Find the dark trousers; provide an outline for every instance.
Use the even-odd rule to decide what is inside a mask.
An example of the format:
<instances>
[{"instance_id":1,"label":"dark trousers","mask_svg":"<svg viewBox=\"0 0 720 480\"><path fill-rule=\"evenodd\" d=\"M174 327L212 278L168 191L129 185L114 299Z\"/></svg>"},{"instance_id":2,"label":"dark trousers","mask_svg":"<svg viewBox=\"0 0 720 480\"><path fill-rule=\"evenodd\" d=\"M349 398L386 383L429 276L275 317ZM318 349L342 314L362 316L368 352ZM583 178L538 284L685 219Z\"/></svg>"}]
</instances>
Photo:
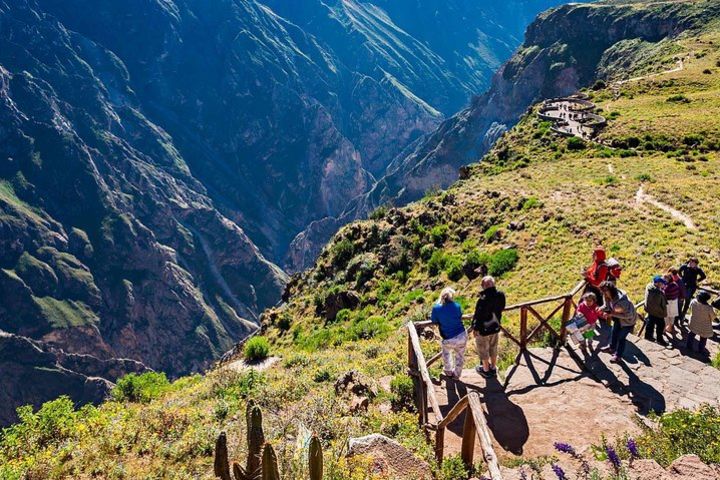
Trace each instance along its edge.
<instances>
[{"instance_id":1,"label":"dark trousers","mask_svg":"<svg viewBox=\"0 0 720 480\"><path fill-rule=\"evenodd\" d=\"M664 342L663 334L665 326L665 322L664 318L648 315L647 320L645 331L645 340L654 341L656 337L658 342Z\"/></svg>"},{"instance_id":2,"label":"dark trousers","mask_svg":"<svg viewBox=\"0 0 720 480\"><path fill-rule=\"evenodd\" d=\"M627 336L633 331L633 326L622 326L619 320L613 318L613 324L611 336L610 346L618 358L621 358L624 352Z\"/></svg>"},{"instance_id":3,"label":"dark trousers","mask_svg":"<svg viewBox=\"0 0 720 480\"><path fill-rule=\"evenodd\" d=\"M682 323L685 321L687 312L689 308L691 302L694 297L697 290L696 286L692 287L686 287L686 293L685 298L681 300L682 306L680 312L680 322Z\"/></svg>"},{"instance_id":4,"label":"dark trousers","mask_svg":"<svg viewBox=\"0 0 720 480\"><path fill-rule=\"evenodd\" d=\"M694 349L692 347L694 339L696 335L692 332L688 332L686 349L690 350ZM699 349L697 350L701 351L705 349L706 347L707 342L707 338L700 338L699 341Z\"/></svg>"}]
</instances>

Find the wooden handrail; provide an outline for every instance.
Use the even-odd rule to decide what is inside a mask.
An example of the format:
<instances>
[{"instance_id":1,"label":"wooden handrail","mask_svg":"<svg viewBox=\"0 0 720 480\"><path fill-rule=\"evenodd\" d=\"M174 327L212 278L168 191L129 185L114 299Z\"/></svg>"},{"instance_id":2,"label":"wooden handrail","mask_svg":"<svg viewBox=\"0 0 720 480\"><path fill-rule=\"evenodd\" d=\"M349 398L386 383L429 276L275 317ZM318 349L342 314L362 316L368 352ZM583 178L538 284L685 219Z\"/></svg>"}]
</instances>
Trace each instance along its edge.
<instances>
[{"instance_id":1,"label":"wooden handrail","mask_svg":"<svg viewBox=\"0 0 720 480\"><path fill-rule=\"evenodd\" d=\"M465 418L462 435L461 457L466 466L473 466L475 438L479 441L484 461L487 465L491 480L502 480L502 476L492 442L492 438L478 392L473 391L459 400L443 420L439 422L437 427L435 451L438 462L442 462L444 454L444 435L449 424L457 419L465 411Z\"/></svg>"},{"instance_id":2,"label":"wooden handrail","mask_svg":"<svg viewBox=\"0 0 720 480\"><path fill-rule=\"evenodd\" d=\"M492 439L485 417L484 412L481 405L479 396L477 392L471 392L468 396L469 407L475 424L477 436L480 442L481 448L485 462L487 466L492 480L502 480L502 475L498 463L498 459L492 444Z\"/></svg>"},{"instance_id":3,"label":"wooden handrail","mask_svg":"<svg viewBox=\"0 0 720 480\"><path fill-rule=\"evenodd\" d=\"M422 352L417 330L413 322L409 322L407 326L411 342L417 362L417 367L420 373L421 377L427 388L427 396L429 397L430 403L437 420L441 421L443 418L434 390L434 386L428 371L427 366L423 352Z\"/></svg>"}]
</instances>

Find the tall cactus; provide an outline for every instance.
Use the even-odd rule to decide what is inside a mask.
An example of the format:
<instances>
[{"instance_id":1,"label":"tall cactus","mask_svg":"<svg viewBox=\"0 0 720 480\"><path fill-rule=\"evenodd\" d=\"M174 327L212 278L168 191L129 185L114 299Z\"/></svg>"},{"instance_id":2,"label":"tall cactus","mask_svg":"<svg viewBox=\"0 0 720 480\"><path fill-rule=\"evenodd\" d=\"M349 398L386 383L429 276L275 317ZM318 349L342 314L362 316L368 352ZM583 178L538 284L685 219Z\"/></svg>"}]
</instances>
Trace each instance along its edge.
<instances>
[{"instance_id":1,"label":"tall cactus","mask_svg":"<svg viewBox=\"0 0 720 480\"><path fill-rule=\"evenodd\" d=\"M214 465L214 474L222 480L232 480L230 474L230 468L228 456L226 432L221 432L216 442Z\"/></svg>"},{"instance_id":2,"label":"tall cactus","mask_svg":"<svg viewBox=\"0 0 720 480\"><path fill-rule=\"evenodd\" d=\"M309 472L310 480L322 480L323 474L323 452L321 443L317 436L313 436L310 442L309 449Z\"/></svg>"},{"instance_id":3,"label":"tall cactus","mask_svg":"<svg viewBox=\"0 0 720 480\"><path fill-rule=\"evenodd\" d=\"M262 480L280 480L277 456L271 444L266 444L263 451L262 460Z\"/></svg>"},{"instance_id":4,"label":"tall cactus","mask_svg":"<svg viewBox=\"0 0 720 480\"><path fill-rule=\"evenodd\" d=\"M263 446L265 442L263 427L262 410L253 401L249 401L247 407L246 413L247 427L247 436L248 454L245 472L249 479L260 478L260 470L263 451Z\"/></svg>"},{"instance_id":5,"label":"tall cactus","mask_svg":"<svg viewBox=\"0 0 720 480\"><path fill-rule=\"evenodd\" d=\"M232 474L235 480L280 480L277 456L272 446L265 443L262 421L262 410L253 402L249 402L246 409L248 455L245 469L237 463L232 463ZM232 480L228 453L226 432L221 432L216 442L214 466L214 474L222 480ZM323 454L321 441L314 435L310 440L308 457L309 467L309 480L322 480L323 474Z\"/></svg>"}]
</instances>

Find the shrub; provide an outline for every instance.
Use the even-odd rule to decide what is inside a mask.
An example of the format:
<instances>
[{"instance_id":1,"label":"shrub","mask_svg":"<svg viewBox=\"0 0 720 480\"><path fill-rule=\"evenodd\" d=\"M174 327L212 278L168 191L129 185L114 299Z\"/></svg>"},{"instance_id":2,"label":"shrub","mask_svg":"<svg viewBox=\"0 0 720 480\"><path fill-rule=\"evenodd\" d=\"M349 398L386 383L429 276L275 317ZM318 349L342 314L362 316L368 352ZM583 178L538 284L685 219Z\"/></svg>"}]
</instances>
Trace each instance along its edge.
<instances>
[{"instance_id":1,"label":"shrub","mask_svg":"<svg viewBox=\"0 0 720 480\"><path fill-rule=\"evenodd\" d=\"M720 463L720 410L716 407L705 405L694 411L683 409L659 416L658 429L649 431L636 440L642 456L654 459L663 466L667 466L678 457L687 454L696 454L707 464Z\"/></svg>"},{"instance_id":2,"label":"shrub","mask_svg":"<svg viewBox=\"0 0 720 480\"><path fill-rule=\"evenodd\" d=\"M361 320L353 324L350 328L347 333L346 339L350 341L356 341L361 339L365 340L380 336L387 333L391 330L391 327L383 317L378 316L374 316L367 319Z\"/></svg>"},{"instance_id":3,"label":"shrub","mask_svg":"<svg viewBox=\"0 0 720 480\"><path fill-rule=\"evenodd\" d=\"M462 459L458 454L450 457L444 458L436 477L440 480L466 480L470 474Z\"/></svg>"},{"instance_id":4,"label":"shrub","mask_svg":"<svg viewBox=\"0 0 720 480\"><path fill-rule=\"evenodd\" d=\"M542 206L542 202L536 197L529 197L523 202L522 207L523 210L529 210L537 207L541 207Z\"/></svg>"},{"instance_id":5,"label":"shrub","mask_svg":"<svg viewBox=\"0 0 720 480\"><path fill-rule=\"evenodd\" d=\"M348 239L344 239L334 244L331 248L332 258L332 262L333 266L340 268L344 267L353 256L354 254L354 247L352 242Z\"/></svg>"},{"instance_id":6,"label":"shrub","mask_svg":"<svg viewBox=\"0 0 720 480\"><path fill-rule=\"evenodd\" d=\"M653 180L652 176L650 174L646 173L643 173L638 175L634 178L638 181L643 182L652 182Z\"/></svg>"},{"instance_id":7,"label":"shrub","mask_svg":"<svg viewBox=\"0 0 720 480\"><path fill-rule=\"evenodd\" d=\"M402 374L397 375L391 380L390 389L393 396L392 401L393 410L414 410L414 385L412 379L408 375Z\"/></svg>"},{"instance_id":8,"label":"shrub","mask_svg":"<svg viewBox=\"0 0 720 480\"><path fill-rule=\"evenodd\" d=\"M316 383L321 383L325 382L330 381L332 377L332 373L329 369L325 368L323 368L317 371L316 371L313 377L313 381Z\"/></svg>"},{"instance_id":9,"label":"shrub","mask_svg":"<svg viewBox=\"0 0 720 480\"><path fill-rule=\"evenodd\" d=\"M256 336L251 338L245 343L243 351L244 351L244 357L246 361L253 362L262 361L268 357L270 348L269 343L267 338L262 336Z\"/></svg>"},{"instance_id":10,"label":"shrub","mask_svg":"<svg viewBox=\"0 0 720 480\"><path fill-rule=\"evenodd\" d=\"M339 323L341 323L345 322L349 320L351 315L351 310L347 309L342 309L337 313L335 321Z\"/></svg>"},{"instance_id":11,"label":"shrub","mask_svg":"<svg viewBox=\"0 0 720 480\"><path fill-rule=\"evenodd\" d=\"M290 328L292 324L292 319L289 313L285 312L280 315L280 316L277 322L277 327L282 331L288 331Z\"/></svg>"},{"instance_id":12,"label":"shrub","mask_svg":"<svg viewBox=\"0 0 720 480\"><path fill-rule=\"evenodd\" d=\"M488 266L489 275L499 276L513 269L517 263L519 256L516 248L512 248L510 249L500 250L491 256Z\"/></svg>"},{"instance_id":13,"label":"shrub","mask_svg":"<svg viewBox=\"0 0 720 480\"><path fill-rule=\"evenodd\" d=\"M686 145L690 147L698 146L699 145L703 143L704 138L702 135L696 134L690 134L685 136L684 135L682 142Z\"/></svg>"},{"instance_id":14,"label":"shrub","mask_svg":"<svg viewBox=\"0 0 720 480\"><path fill-rule=\"evenodd\" d=\"M460 279L463 275L463 265L464 263L460 257L456 256L448 256L445 263L445 270L447 274L449 279L456 281Z\"/></svg>"},{"instance_id":15,"label":"shrub","mask_svg":"<svg viewBox=\"0 0 720 480\"><path fill-rule=\"evenodd\" d=\"M2 431L0 437L0 446L11 453L19 453L21 458L24 452L34 449L41 449L53 444L58 444L73 436L75 432L75 424L79 414L75 411L73 401L65 395L54 400L44 403L37 412L33 413L33 407L29 405L18 407L17 412L19 422Z\"/></svg>"},{"instance_id":16,"label":"shrub","mask_svg":"<svg viewBox=\"0 0 720 480\"><path fill-rule=\"evenodd\" d=\"M491 241L496 239L499 238L500 231L501 227L500 225L495 225L490 227L485 231L483 235L486 241Z\"/></svg>"},{"instance_id":17,"label":"shrub","mask_svg":"<svg viewBox=\"0 0 720 480\"><path fill-rule=\"evenodd\" d=\"M447 224L440 224L433 227L430 231L430 238L436 246L440 246L444 243L447 238L448 226Z\"/></svg>"},{"instance_id":18,"label":"shrub","mask_svg":"<svg viewBox=\"0 0 720 480\"><path fill-rule=\"evenodd\" d=\"M111 393L112 398L120 402L124 401L131 402L147 403L153 399L158 397L169 388L170 384L164 373L151 372L147 372L142 374L131 373L119 379Z\"/></svg>"},{"instance_id":19,"label":"shrub","mask_svg":"<svg viewBox=\"0 0 720 480\"><path fill-rule=\"evenodd\" d=\"M613 175L609 175L595 181L600 185L614 185L618 183L618 180L616 176Z\"/></svg>"},{"instance_id":20,"label":"shrub","mask_svg":"<svg viewBox=\"0 0 720 480\"><path fill-rule=\"evenodd\" d=\"M707 68L705 69L704 69L702 73L705 74L712 74L712 70L708 68Z\"/></svg>"},{"instance_id":21,"label":"shrub","mask_svg":"<svg viewBox=\"0 0 720 480\"><path fill-rule=\"evenodd\" d=\"M665 102L676 103L690 103L691 100L687 97L681 94L676 94L678 95L673 95L667 98Z\"/></svg>"},{"instance_id":22,"label":"shrub","mask_svg":"<svg viewBox=\"0 0 720 480\"><path fill-rule=\"evenodd\" d=\"M373 220L379 220L384 218L387 214L389 210L387 206L385 205L381 205L374 210L370 213L369 218Z\"/></svg>"},{"instance_id":23,"label":"shrub","mask_svg":"<svg viewBox=\"0 0 720 480\"><path fill-rule=\"evenodd\" d=\"M426 244L421 247L419 253L421 259L426 262L430 260L431 257L435 250L435 249L434 245L430 244Z\"/></svg>"},{"instance_id":24,"label":"shrub","mask_svg":"<svg viewBox=\"0 0 720 480\"><path fill-rule=\"evenodd\" d=\"M441 271L445 269L446 263L446 256L442 250L434 250L430 258L427 263L428 272L433 276L437 275Z\"/></svg>"},{"instance_id":25,"label":"shrub","mask_svg":"<svg viewBox=\"0 0 720 480\"><path fill-rule=\"evenodd\" d=\"M600 79L596 81L591 88L596 91L599 90L606 88L607 86L606 82Z\"/></svg>"},{"instance_id":26,"label":"shrub","mask_svg":"<svg viewBox=\"0 0 720 480\"><path fill-rule=\"evenodd\" d=\"M578 137L570 137L567 141L567 146L568 150L582 150L586 148L586 142L582 139Z\"/></svg>"}]
</instances>

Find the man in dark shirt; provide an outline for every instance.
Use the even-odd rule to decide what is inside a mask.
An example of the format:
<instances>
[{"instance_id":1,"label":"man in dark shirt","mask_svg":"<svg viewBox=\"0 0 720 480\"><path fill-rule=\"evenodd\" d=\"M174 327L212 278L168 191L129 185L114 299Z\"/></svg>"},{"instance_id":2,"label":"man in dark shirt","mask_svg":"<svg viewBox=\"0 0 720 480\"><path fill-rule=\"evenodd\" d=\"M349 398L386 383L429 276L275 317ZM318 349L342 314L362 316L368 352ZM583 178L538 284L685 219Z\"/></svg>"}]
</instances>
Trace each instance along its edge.
<instances>
[{"instance_id":1,"label":"man in dark shirt","mask_svg":"<svg viewBox=\"0 0 720 480\"><path fill-rule=\"evenodd\" d=\"M476 305L473 320L473 332L475 339L476 347L481 363L475 370L483 377L489 378L497 375L497 349L501 318L506 305L505 294L496 288L494 279L487 275L481 282L482 291Z\"/></svg>"},{"instance_id":2,"label":"man in dark shirt","mask_svg":"<svg viewBox=\"0 0 720 480\"><path fill-rule=\"evenodd\" d=\"M689 305L695 294L701 282L706 279L706 274L699 266L699 262L697 258L690 258L687 263L683 264L679 269L679 273L685 286L686 291L684 297L684 302L680 317L681 322L685 320Z\"/></svg>"}]
</instances>

